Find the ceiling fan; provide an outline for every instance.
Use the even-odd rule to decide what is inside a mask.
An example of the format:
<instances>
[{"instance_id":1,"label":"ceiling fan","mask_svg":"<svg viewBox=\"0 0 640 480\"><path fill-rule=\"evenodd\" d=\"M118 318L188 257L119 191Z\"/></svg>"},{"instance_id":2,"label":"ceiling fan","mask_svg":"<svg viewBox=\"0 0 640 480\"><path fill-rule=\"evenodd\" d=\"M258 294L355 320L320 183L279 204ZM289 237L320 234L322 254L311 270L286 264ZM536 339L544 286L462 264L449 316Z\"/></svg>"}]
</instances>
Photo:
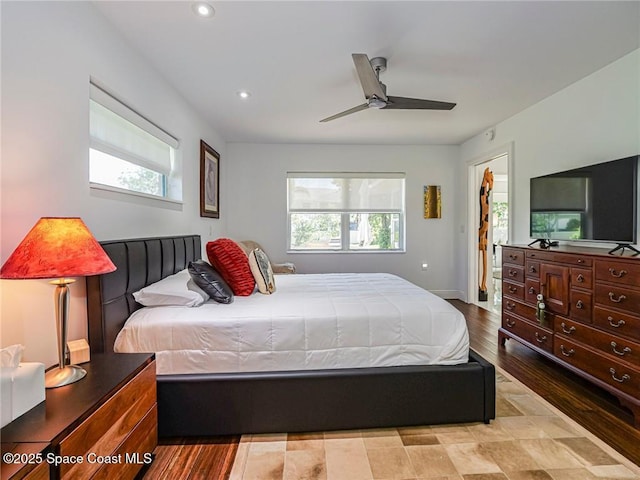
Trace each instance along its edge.
<instances>
[{"instance_id":1,"label":"ceiling fan","mask_svg":"<svg viewBox=\"0 0 640 480\"><path fill-rule=\"evenodd\" d=\"M412 109L435 110L451 110L457 104L447 102L391 96L386 95L386 86L379 79L379 74L386 70L387 62L386 58L380 57L376 57L370 60L366 54L351 54L367 101L365 103L329 117L320 120L320 122L327 122L368 108L387 109Z\"/></svg>"}]
</instances>

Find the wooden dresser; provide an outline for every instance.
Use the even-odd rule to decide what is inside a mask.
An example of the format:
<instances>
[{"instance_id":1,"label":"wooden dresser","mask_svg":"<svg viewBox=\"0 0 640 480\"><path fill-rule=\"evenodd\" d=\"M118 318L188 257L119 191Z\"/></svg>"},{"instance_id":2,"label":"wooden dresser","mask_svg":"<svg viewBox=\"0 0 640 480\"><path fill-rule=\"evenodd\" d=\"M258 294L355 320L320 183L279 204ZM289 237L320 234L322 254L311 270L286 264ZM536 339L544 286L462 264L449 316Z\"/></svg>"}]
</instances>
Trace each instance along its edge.
<instances>
[{"instance_id":1,"label":"wooden dresser","mask_svg":"<svg viewBox=\"0 0 640 480\"><path fill-rule=\"evenodd\" d=\"M4 461L11 457L3 457L1 480L22 478L81 479L100 479L104 478L133 479L141 468L153 460L152 454L157 442L157 415L155 361L153 354L94 354L90 362L82 365L88 371L85 378L71 385L47 390L45 401L4 427L1 432L3 451L22 455L8 463ZM24 455L32 445L38 445L38 450Z\"/></svg>"},{"instance_id":2,"label":"wooden dresser","mask_svg":"<svg viewBox=\"0 0 640 480\"><path fill-rule=\"evenodd\" d=\"M617 396L622 404L631 409L635 419L635 426L640 429L640 257L611 255L595 248L563 247L544 249L531 247L503 246L502 282L503 292L502 325L499 331L499 343L504 347L506 339L512 338L559 363ZM542 315L537 315L536 296L542 293L545 309Z\"/></svg>"}]
</instances>

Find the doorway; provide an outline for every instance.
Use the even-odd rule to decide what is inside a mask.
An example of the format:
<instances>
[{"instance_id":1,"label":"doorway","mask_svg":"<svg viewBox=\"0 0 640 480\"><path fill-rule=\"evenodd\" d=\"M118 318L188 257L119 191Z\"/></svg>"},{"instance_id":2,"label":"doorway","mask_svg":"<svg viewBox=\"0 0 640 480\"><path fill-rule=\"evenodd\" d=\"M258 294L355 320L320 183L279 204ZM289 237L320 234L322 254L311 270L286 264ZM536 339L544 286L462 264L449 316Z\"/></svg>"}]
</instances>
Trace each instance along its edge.
<instances>
[{"instance_id":1,"label":"doorway","mask_svg":"<svg viewBox=\"0 0 640 480\"><path fill-rule=\"evenodd\" d=\"M468 297L470 302L495 313L500 313L502 306L502 291L501 287L502 271L502 246L508 243L510 237L509 218L510 207L509 202L510 196L509 185L511 152L509 147L473 162L469 166L469 190L468 195L470 208L469 225L469 286ZM479 231L481 211L480 191L486 168L493 174L493 187L488 197L488 210L486 234L487 242L486 256L479 248ZM482 290L483 283L487 290Z\"/></svg>"}]
</instances>

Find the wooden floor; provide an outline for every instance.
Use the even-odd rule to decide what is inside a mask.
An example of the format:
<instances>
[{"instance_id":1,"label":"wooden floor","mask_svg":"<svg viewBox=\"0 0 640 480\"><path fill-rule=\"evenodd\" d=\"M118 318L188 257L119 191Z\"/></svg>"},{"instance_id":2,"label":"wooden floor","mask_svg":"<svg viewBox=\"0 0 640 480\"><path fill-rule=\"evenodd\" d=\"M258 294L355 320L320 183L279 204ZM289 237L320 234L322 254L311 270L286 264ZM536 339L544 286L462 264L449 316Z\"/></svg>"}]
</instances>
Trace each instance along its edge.
<instances>
[{"instance_id":1,"label":"wooden floor","mask_svg":"<svg viewBox=\"0 0 640 480\"><path fill-rule=\"evenodd\" d=\"M497 334L500 323L500 316L476 306L454 300L450 302L466 316L469 330L471 348L495 365L505 370L636 464L640 466L640 431L634 428L631 413L620 405L616 398L604 391L513 340L508 340L505 347L498 347ZM228 479L240 437L203 438L162 440L155 452L156 458L148 470L141 477L145 479L179 478L184 479Z\"/></svg>"}]
</instances>

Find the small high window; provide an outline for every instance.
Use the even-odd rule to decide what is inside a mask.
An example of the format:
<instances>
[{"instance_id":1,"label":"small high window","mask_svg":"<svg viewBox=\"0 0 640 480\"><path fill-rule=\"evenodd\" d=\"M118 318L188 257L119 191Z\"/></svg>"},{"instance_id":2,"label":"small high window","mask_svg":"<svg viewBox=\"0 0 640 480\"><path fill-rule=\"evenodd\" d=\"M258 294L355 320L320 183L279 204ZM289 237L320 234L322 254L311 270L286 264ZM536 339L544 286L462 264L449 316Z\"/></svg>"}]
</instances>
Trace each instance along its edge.
<instances>
[{"instance_id":1,"label":"small high window","mask_svg":"<svg viewBox=\"0 0 640 480\"><path fill-rule=\"evenodd\" d=\"M96 187L105 186L118 190L181 201L182 197L180 182L171 181L177 176L175 156L178 145L178 140L142 116L99 86L92 82L90 86L90 131L89 178L91 185Z\"/></svg>"}]
</instances>

